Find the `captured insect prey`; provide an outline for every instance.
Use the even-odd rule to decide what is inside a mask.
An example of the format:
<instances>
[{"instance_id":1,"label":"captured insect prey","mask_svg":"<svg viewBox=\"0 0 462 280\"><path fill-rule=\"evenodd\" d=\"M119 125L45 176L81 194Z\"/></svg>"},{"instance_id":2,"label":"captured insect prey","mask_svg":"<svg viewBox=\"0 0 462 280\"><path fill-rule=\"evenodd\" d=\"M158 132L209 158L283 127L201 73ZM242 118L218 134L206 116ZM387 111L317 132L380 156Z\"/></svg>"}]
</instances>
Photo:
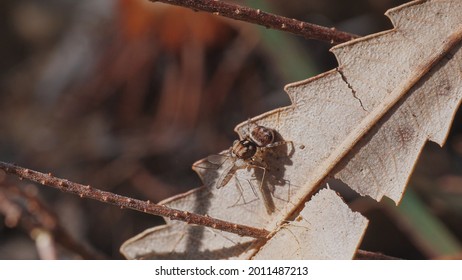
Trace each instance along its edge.
<instances>
[{"instance_id":1,"label":"captured insect prey","mask_svg":"<svg viewBox=\"0 0 462 280\"><path fill-rule=\"evenodd\" d=\"M276 172L269 172L282 169L275 165L275 160L267 161L271 150L273 150L284 145L292 144L292 141L280 140L276 141L276 134L275 130L253 123L249 119L248 124L248 131L241 140L235 140L233 144L228 150L223 153L209 156L205 159L197 162L192 166L198 173L206 186L219 189L229 184L231 179L235 179L235 185L241 195L232 206L248 203L249 199L243 186L250 186L253 196L253 201L261 197L268 213L274 212L275 206L271 196L274 189L275 182L283 181L280 175L275 177ZM252 171L251 178L243 179L236 176L237 170L243 170ZM257 187L260 194L260 197L255 190ZM287 147L283 153L287 156Z\"/></svg>"}]
</instances>

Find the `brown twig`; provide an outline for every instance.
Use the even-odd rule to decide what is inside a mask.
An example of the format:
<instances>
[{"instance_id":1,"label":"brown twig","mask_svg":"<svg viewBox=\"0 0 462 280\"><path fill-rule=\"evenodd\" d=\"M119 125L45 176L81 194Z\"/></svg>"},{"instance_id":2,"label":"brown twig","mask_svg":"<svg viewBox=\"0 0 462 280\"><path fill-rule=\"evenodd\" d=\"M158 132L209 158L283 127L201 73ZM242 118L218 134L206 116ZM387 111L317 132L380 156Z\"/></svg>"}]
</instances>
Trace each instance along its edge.
<instances>
[{"instance_id":1,"label":"brown twig","mask_svg":"<svg viewBox=\"0 0 462 280\"><path fill-rule=\"evenodd\" d=\"M76 194L83 198L88 198L111 204L116 205L122 208L128 208L146 213L167 217L173 220L181 220L191 224L201 225L237 234L243 236L248 236L261 239L269 238L270 232L266 230L228 222L210 217L169 208L165 206L152 203L148 201L143 201L126 197L108 192L99 190L87 185L83 185L55 177L50 174L46 174L8 163L0 162L0 168L6 172L41 184L56 188L65 192ZM395 258L379 253L358 250L354 259L395 259Z\"/></svg>"},{"instance_id":2,"label":"brown twig","mask_svg":"<svg viewBox=\"0 0 462 280\"><path fill-rule=\"evenodd\" d=\"M41 184L56 188L62 191L78 195L82 198L88 198L111 204L116 205L122 208L127 208L150 214L157 215L169 218L173 220L180 220L192 224L200 225L237 234L243 236L247 236L257 238L265 238L270 234L266 230L228 222L210 217L184 211L169 208L165 206L156 204L149 201L143 201L96 189L88 185L84 185L72 182L68 180L55 177L50 174L46 174L8 163L0 162L0 168L6 172Z\"/></svg>"},{"instance_id":3,"label":"brown twig","mask_svg":"<svg viewBox=\"0 0 462 280\"><path fill-rule=\"evenodd\" d=\"M359 260L400 260L397 258L393 257L380 253L376 252L372 252L358 249L355 255L354 259Z\"/></svg>"},{"instance_id":4,"label":"brown twig","mask_svg":"<svg viewBox=\"0 0 462 280\"><path fill-rule=\"evenodd\" d=\"M230 18L260 25L274 29L289 32L306 38L307 39L313 39L327 42L333 45L345 42L358 37L357 35L352 34L336 30L335 28L329 28L293 19L264 12L260 10L215 0L150 0L153 2L160 2L168 4L190 8L196 11L201 11L208 12Z\"/></svg>"},{"instance_id":5,"label":"brown twig","mask_svg":"<svg viewBox=\"0 0 462 280\"><path fill-rule=\"evenodd\" d=\"M86 259L102 259L105 257L91 250L90 250L84 245L75 240L67 230L63 227L60 224L54 213L53 213L40 201L36 195L27 192L16 186L10 186L0 185L0 205L5 207L0 207L0 212L6 212L6 216L8 216L6 205L10 209L18 213L9 216L17 216L18 221L14 224L20 222L22 227L28 232L30 236L38 236L33 232L41 234L50 234L53 239L62 246Z\"/></svg>"}]
</instances>

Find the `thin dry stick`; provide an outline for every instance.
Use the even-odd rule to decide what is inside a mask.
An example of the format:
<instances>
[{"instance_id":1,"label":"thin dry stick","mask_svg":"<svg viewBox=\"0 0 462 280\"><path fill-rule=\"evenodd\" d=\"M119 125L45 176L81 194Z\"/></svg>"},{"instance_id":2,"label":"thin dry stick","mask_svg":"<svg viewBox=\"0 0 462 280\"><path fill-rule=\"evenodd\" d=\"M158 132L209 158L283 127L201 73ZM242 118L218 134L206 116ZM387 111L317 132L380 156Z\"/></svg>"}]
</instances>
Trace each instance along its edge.
<instances>
[{"instance_id":1,"label":"thin dry stick","mask_svg":"<svg viewBox=\"0 0 462 280\"><path fill-rule=\"evenodd\" d=\"M306 38L307 39L313 39L328 42L333 45L345 42L358 37L357 35L352 34L336 30L335 28L329 28L305 22L276 15L264 12L260 10L215 0L150 0L153 2L159 2L193 9L195 11L201 11L208 12L230 18L260 25L274 29L289 32Z\"/></svg>"},{"instance_id":2,"label":"thin dry stick","mask_svg":"<svg viewBox=\"0 0 462 280\"><path fill-rule=\"evenodd\" d=\"M375 252L371 252L363 250L358 249L354 258L354 259L359 260L399 260L398 258L392 257L381 253Z\"/></svg>"},{"instance_id":3,"label":"thin dry stick","mask_svg":"<svg viewBox=\"0 0 462 280\"><path fill-rule=\"evenodd\" d=\"M3 191L22 199L16 202L17 199L10 199L11 203L15 203L20 207L24 209L20 218L22 226L31 234L34 229L41 228L43 231L51 233L56 242L60 244L65 248L80 255L83 259L102 259L105 257L98 253L90 251L87 247L75 240L64 227L62 227L54 214L43 204L41 202L36 195L32 195L17 186L0 186L0 192Z\"/></svg>"},{"instance_id":4,"label":"thin dry stick","mask_svg":"<svg viewBox=\"0 0 462 280\"><path fill-rule=\"evenodd\" d=\"M201 225L237 234L243 236L248 236L261 239L269 238L270 232L262 229L232 223L213 218L192 213L169 208L165 206L155 204L148 201L143 201L99 190L87 185L78 184L68 180L55 177L50 174L46 174L11 164L0 161L0 169L8 173L16 175L20 178L24 178L41 184L56 188L62 191L79 195L82 198L88 198L111 204L116 205L122 208L128 208L142 212L160 216L167 217L173 220L181 220L191 224ZM358 259L395 259L379 253L370 252L362 250L358 250L356 257Z\"/></svg>"},{"instance_id":5,"label":"thin dry stick","mask_svg":"<svg viewBox=\"0 0 462 280\"><path fill-rule=\"evenodd\" d=\"M270 234L266 230L228 222L210 217L169 208L165 206L156 204L149 201L143 201L127 197L96 189L88 185L84 185L72 182L68 180L55 177L50 174L46 174L0 161L0 168L6 172L41 184L56 188L62 191L79 195L82 198L88 198L111 204L116 205L122 208L128 208L142 212L160 216L167 217L173 220L180 220L188 223L210 227L216 229L233 233L243 236L247 236L257 238L265 238Z\"/></svg>"}]
</instances>

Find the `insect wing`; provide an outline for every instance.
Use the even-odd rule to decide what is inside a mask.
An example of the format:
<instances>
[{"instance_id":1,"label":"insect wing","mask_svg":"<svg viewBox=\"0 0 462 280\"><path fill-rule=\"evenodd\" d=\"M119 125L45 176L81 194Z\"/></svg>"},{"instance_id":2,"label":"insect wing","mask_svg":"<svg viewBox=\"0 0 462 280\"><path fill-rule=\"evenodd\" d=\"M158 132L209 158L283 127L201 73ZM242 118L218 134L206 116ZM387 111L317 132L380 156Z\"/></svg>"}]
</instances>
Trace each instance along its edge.
<instances>
[{"instance_id":1,"label":"insect wing","mask_svg":"<svg viewBox=\"0 0 462 280\"><path fill-rule=\"evenodd\" d=\"M198 173L202 180L204 184L208 187L213 187L220 188L226 185L232 177L235 172L234 165L235 159L229 155L223 154L217 154L208 156L205 160L198 161L193 165L193 169Z\"/></svg>"},{"instance_id":2,"label":"insect wing","mask_svg":"<svg viewBox=\"0 0 462 280\"><path fill-rule=\"evenodd\" d=\"M226 162L231 160L229 156L217 154L213 155L209 155L207 158L207 161L213 164L218 166L218 168Z\"/></svg>"},{"instance_id":3,"label":"insect wing","mask_svg":"<svg viewBox=\"0 0 462 280\"><path fill-rule=\"evenodd\" d=\"M216 188L218 189L226 185L230 180L236 172L237 169L239 169L235 166L234 161L228 160L224 165L223 163L222 167L219 172L220 174L216 183Z\"/></svg>"}]
</instances>

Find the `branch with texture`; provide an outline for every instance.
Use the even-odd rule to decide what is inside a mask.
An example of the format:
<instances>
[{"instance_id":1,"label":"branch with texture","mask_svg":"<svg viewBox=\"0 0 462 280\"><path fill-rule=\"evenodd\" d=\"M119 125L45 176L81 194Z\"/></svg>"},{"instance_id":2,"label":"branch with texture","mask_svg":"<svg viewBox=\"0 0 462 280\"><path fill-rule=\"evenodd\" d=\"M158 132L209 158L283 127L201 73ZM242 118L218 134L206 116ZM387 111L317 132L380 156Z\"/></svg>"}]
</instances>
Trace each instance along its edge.
<instances>
[{"instance_id":1,"label":"branch with texture","mask_svg":"<svg viewBox=\"0 0 462 280\"><path fill-rule=\"evenodd\" d=\"M58 178L51 175L43 173L4 162L0 162L0 169L6 172L17 176L22 179L23 178L58 189L65 192L76 194L83 198L88 198L115 205L124 208L128 208L146 213L167 217L173 220L181 220L193 224L205 226L237 234L243 236L248 236L261 239L267 238L269 234L267 230L227 222L221 220L184 211L175 210L165 206L155 204L148 201L143 201L122 196L108 192L99 190L87 185L78 184L65 179ZM356 256L360 259L377 258L376 253L359 250ZM387 259L391 257L380 254L379 258ZM88 258L88 257L85 252L83 255Z\"/></svg>"},{"instance_id":2,"label":"branch with texture","mask_svg":"<svg viewBox=\"0 0 462 280\"><path fill-rule=\"evenodd\" d=\"M302 36L307 39L313 39L327 42L334 45L348 41L360 37L356 35L321 26L264 12L260 10L215 0L150 0L153 2L159 2L193 9L195 11L203 11L230 18L264 26L269 28L292 33L296 35Z\"/></svg>"},{"instance_id":3,"label":"branch with texture","mask_svg":"<svg viewBox=\"0 0 462 280\"><path fill-rule=\"evenodd\" d=\"M270 233L263 229L256 228L224 221L207 216L200 215L186 211L181 211L147 201L143 201L119 195L109 192L99 190L88 185L79 184L68 180L55 177L50 174L46 174L4 162L0 162L0 168L6 172L32 181L58 189L65 192L75 194L83 198L88 198L115 205L123 208L127 208L150 214L166 217L175 220L180 220L192 224L200 225L237 234L241 236L247 236L257 238L265 238Z\"/></svg>"},{"instance_id":4,"label":"branch with texture","mask_svg":"<svg viewBox=\"0 0 462 280\"><path fill-rule=\"evenodd\" d=\"M4 216L7 227L15 227L19 226L27 232L36 243L38 253L41 259L56 259L56 250L54 247L55 242L59 244L70 251L79 255L84 259L102 259L106 257L94 251L89 249L86 245L82 244L69 233L66 228L61 225L58 218L43 204L34 192L26 191L18 186L2 183L0 186L0 214ZM42 237L45 236L46 240Z\"/></svg>"}]
</instances>

